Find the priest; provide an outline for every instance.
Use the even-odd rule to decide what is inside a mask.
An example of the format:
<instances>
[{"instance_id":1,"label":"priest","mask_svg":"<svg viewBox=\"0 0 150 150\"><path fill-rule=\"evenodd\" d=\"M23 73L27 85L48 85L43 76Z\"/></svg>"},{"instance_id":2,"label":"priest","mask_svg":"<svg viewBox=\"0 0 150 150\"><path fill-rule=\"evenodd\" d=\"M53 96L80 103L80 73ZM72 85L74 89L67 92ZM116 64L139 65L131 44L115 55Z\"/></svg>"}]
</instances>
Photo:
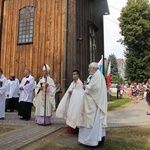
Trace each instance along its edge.
<instances>
[{"instance_id":1,"label":"priest","mask_svg":"<svg viewBox=\"0 0 150 150\"><path fill-rule=\"evenodd\" d=\"M43 76L39 81L36 87L35 88L35 96L33 102L35 109L36 123L42 125L48 125L52 123L52 110L55 110L55 90L56 92L55 84L53 80L50 76L49 74L50 68L46 63L43 67Z\"/></svg>"},{"instance_id":2,"label":"priest","mask_svg":"<svg viewBox=\"0 0 150 150\"><path fill-rule=\"evenodd\" d=\"M98 63L94 62L89 65L89 73L91 76L91 80L90 78L89 84L84 84L85 94L84 94L82 106L78 124L79 128L79 134L78 141L83 144L89 146L96 146L100 144L103 144L105 135L105 129L107 126L107 92L105 79L101 72L99 71L98 67Z\"/></svg>"},{"instance_id":3,"label":"priest","mask_svg":"<svg viewBox=\"0 0 150 150\"><path fill-rule=\"evenodd\" d=\"M30 70L28 69L27 68L24 72L24 76L25 76L22 80L19 86L20 91L19 104L20 102L19 107L19 111L18 115L22 116L21 120L26 120L26 121L30 120L31 116L32 103L33 95L33 91L35 87L35 83L34 78L30 73Z\"/></svg>"},{"instance_id":4,"label":"priest","mask_svg":"<svg viewBox=\"0 0 150 150\"><path fill-rule=\"evenodd\" d=\"M6 78L3 74L3 71L0 67L0 120L4 120L5 118L5 106L6 94L8 86L8 82Z\"/></svg>"},{"instance_id":5,"label":"priest","mask_svg":"<svg viewBox=\"0 0 150 150\"><path fill-rule=\"evenodd\" d=\"M19 81L15 76L14 74L10 74L10 79L8 81L9 89L8 87L7 93L6 108L6 112L8 108L9 109L11 110L9 111L13 112L15 109L18 110L19 92L20 92L19 89Z\"/></svg>"},{"instance_id":6,"label":"priest","mask_svg":"<svg viewBox=\"0 0 150 150\"><path fill-rule=\"evenodd\" d=\"M80 73L78 70L74 70L73 73L73 77L72 75L73 80L71 84L63 97L60 102L58 107L56 111L56 117L62 118L66 119L66 123L68 126L68 131L74 133L78 133L77 123L78 121L79 113L81 109L81 105L84 93L83 86L83 84L81 80L79 79Z\"/></svg>"}]
</instances>

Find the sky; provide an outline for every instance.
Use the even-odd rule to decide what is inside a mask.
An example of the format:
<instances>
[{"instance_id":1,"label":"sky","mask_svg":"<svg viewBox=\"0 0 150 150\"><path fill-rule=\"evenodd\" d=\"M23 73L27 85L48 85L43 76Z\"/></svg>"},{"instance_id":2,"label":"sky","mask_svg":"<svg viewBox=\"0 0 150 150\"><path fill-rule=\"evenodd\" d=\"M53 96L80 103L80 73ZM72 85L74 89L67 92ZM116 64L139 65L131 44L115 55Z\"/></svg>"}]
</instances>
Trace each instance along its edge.
<instances>
[{"instance_id":1,"label":"sky","mask_svg":"<svg viewBox=\"0 0 150 150\"><path fill-rule=\"evenodd\" d=\"M119 18L121 10L126 4L127 2L127 0L107 0L108 2L109 9L110 13L109 15L105 15L104 18L104 48L105 58L108 58L109 55L113 54L117 57L115 58L121 58L125 59L123 52L125 48L124 47L121 43L117 42L121 37L120 33L119 35L120 30L119 25L119 21L116 19Z\"/></svg>"}]
</instances>

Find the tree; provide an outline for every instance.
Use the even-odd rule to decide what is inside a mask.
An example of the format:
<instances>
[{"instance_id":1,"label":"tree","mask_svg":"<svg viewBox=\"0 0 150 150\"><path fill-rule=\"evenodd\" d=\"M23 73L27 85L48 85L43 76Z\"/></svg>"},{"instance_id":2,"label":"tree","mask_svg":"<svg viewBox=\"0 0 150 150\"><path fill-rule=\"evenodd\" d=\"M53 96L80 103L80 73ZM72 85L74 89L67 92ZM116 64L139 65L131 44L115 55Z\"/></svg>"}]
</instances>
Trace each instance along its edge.
<instances>
[{"instance_id":1,"label":"tree","mask_svg":"<svg viewBox=\"0 0 150 150\"><path fill-rule=\"evenodd\" d=\"M126 70L125 70L127 78L132 81L143 81L147 80L150 76L150 5L148 0L129 0L126 6L122 9L120 18L119 19L120 23L119 25L121 29L121 32L120 32L123 37L120 41L126 48L125 54L126 60Z\"/></svg>"},{"instance_id":2,"label":"tree","mask_svg":"<svg viewBox=\"0 0 150 150\"><path fill-rule=\"evenodd\" d=\"M105 69L105 76L107 76L107 73L109 62L111 62L111 81L114 82L124 83L124 81L121 77L118 72L118 66L116 56L114 54L110 54L112 55L109 55L108 59L108 63L106 68Z\"/></svg>"},{"instance_id":3,"label":"tree","mask_svg":"<svg viewBox=\"0 0 150 150\"><path fill-rule=\"evenodd\" d=\"M114 54L110 54L112 55L109 55L108 59L108 63L110 60L111 64L111 75L114 76L118 75L118 67L116 57Z\"/></svg>"}]
</instances>

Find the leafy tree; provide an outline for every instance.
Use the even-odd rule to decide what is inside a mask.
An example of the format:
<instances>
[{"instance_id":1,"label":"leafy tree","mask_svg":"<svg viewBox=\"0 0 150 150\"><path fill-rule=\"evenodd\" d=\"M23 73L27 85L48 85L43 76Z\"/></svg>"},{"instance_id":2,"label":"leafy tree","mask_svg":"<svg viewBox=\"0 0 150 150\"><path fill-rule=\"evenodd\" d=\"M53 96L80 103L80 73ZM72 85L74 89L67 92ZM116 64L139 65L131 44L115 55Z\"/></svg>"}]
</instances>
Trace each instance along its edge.
<instances>
[{"instance_id":1,"label":"leafy tree","mask_svg":"<svg viewBox=\"0 0 150 150\"><path fill-rule=\"evenodd\" d=\"M105 69L105 76L107 76L107 73L109 62L111 62L111 80L112 82L116 82L117 84L117 82L122 83L124 83L124 81L120 76L118 72L118 66L116 56L114 54L110 54L112 55L109 55L108 60L108 64L106 64L107 66Z\"/></svg>"},{"instance_id":2,"label":"leafy tree","mask_svg":"<svg viewBox=\"0 0 150 150\"><path fill-rule=\"evenodd\" d=\"M117 75L116 75L112 77L112 81L118 82L119 83L124 84L126 82L122 79L124 78L121 78L119 74Z\"/></svg>"},{"instance_id":3,"label":"leafy tree","mask_svg":"<svg viewBox=\"0 0 150 150\"><path fill-rule=\"evenodd\" d=\"M108 59L108 63L110 60L111 64L111 75L113 76L118 75L118 67L116 57L114 54L110 54L112 55L109 55Z\"/></svg>"},{"instance_id":4,"label":"leafy tree","mask_svg":"<svg viewBox=\"0 0 150 150\"><path fill-rule=\"evenodd\" d=\"M126 6L122 9L120 18L119 19L120 23L119 25L121 29L121 34L123 37L120 41L126 48L125 54L126 60L126 76L129 80L134 81L143 81L147 80L150 76L150 5L148 0L129 0Z\"/></svg>"}]
</instances>

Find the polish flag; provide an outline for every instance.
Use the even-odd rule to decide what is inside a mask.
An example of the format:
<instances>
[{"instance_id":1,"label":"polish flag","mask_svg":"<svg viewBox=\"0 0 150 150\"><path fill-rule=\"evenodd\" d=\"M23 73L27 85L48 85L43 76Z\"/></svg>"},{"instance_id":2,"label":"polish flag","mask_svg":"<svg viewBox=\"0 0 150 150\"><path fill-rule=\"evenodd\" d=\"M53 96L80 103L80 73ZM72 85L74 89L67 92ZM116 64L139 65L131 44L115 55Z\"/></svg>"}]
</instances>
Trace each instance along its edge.
<instances>
[{"instance_id":1,"label":"polish flag","mask_svg":"<svg viewBox=\"0 0 150 150\"><path fill-rule=\"evenodd\" d=\"M109 62L107 74L107 90L108 90L111 84L111 62Z\"/></svg>"}]
</instances>

